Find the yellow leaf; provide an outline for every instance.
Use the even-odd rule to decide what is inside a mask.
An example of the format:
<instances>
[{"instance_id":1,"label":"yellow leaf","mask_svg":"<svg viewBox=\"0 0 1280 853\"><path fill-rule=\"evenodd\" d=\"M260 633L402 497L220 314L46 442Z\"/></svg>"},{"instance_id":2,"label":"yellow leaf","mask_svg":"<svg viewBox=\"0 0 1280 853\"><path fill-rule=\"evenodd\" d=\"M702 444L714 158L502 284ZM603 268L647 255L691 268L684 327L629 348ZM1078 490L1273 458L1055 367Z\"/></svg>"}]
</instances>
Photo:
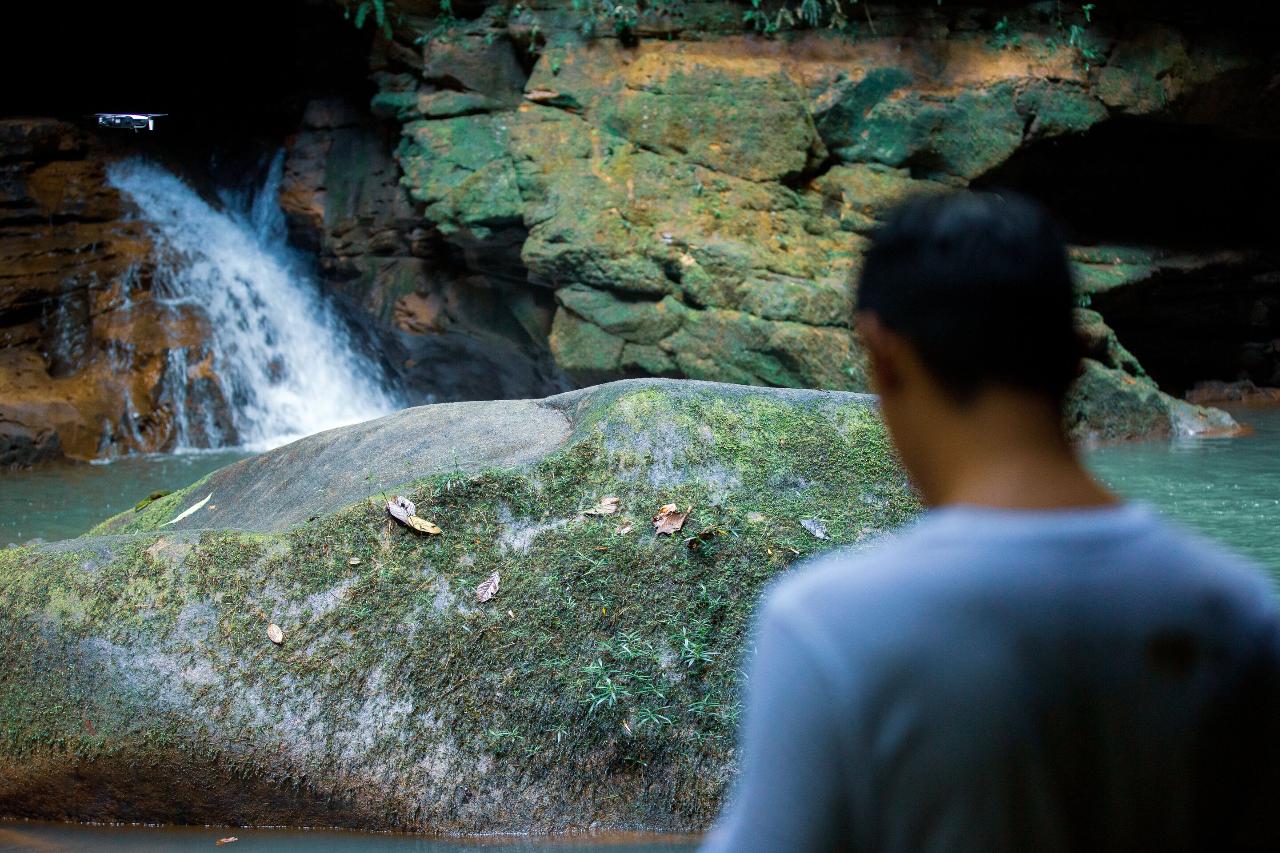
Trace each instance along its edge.
<instances>
[{"instance_id":1,"label":"yellow leaf","mask_svg":"<svg viewBox=\"0 0 1280 853\"><path fill-rule=\"evenodd\" d=\"M433 535L438 535L442 533L442 529L433 523L415 515L410 515L405 523L416 531L426 534Z\"/></svg>"},{"instance_id":2,"label":"yellow leaf","mask_svg":"<svg viewBox=\"0 0 1280 853\"><path fill-rule=\"evenodd\" d=\"M617 514L620 504L620 499L616 497L610 496L602 498L594 507L583 512L584 515L590 515L603 516Z\"/></svg>"}]
</instances>

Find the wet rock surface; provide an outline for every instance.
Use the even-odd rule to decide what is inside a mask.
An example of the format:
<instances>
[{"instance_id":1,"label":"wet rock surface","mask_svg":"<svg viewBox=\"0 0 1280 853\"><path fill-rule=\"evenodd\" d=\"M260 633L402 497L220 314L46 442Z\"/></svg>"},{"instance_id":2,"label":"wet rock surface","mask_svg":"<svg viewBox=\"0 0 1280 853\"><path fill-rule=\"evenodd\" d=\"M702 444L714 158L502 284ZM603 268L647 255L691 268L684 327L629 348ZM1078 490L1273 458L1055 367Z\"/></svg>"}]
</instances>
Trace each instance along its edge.
<instances>
[{"instance_id":1,"label":"wet rock surface","mask_svg":"<svg viewBox=\"0 0 1280 853\"><path fill-rule=\"evenodd\" d=\"M79 540L0 551L0 817L357 827L445 832L533 832L593 828L704 829L714 817L732 774L741 655L753 608L763 585L814 550L867 541L918 511L870 399L861 395L664 380L630 380L536 401L434 405L322 434L238 464L109 521ZM443 533L426 537L388 518L385 499L402 494ZM670 502L689 514L673 536L656 536L650 517ZM474 588L498 571L498 594L481 603ZM209 495L208 503L176 524L165 524Z\"/></svg>"},{"instance_id":2,"label":"wet rock surface","mask_svg":"<svg viewBox=\"0 0 1280 853\"><path fill-rule=\"evenodd\" d=\"M63 456L81 460L164 448L172 439L173 406L164 381L173 349L188 348L195 353L181 381L194 387L208 384L209 362L199 356L205 335L200 314L189 306L163 304L150 289L155 249L144 223L130 219L126 204L106 180L107 153L73 124L49 119L1 119L0 128L0 465L22 465ZM219 408L224 401L211 398L209 405Z\"/></svg>"}]
</instances>

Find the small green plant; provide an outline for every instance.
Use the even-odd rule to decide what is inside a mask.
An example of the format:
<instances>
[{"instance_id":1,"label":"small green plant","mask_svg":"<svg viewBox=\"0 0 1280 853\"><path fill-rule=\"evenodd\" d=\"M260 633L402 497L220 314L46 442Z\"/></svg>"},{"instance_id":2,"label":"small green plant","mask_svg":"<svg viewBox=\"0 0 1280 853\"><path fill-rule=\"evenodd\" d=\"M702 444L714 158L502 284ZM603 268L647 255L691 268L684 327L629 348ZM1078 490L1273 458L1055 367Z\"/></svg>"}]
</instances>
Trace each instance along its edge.
<instances>
[{"instance_id":1,"label":"small green plant","mask_svg":"<svg viewBox=\"0 0 1280 853\"><path fill-rule=\"evenodd\" d=\"M715 653L710 651L707 646L706 636L708 632L708 626L700 623L692 633L686 626L681 626L678 642L680 658L685 667L692 670L701 667L714 659Z\"/></svg>"},{"instance_id":2,"label":"small green plant","mask_svg":"<svg viewBox=\"0 0 1280 853\"><path fill-rule=\"evenodd\" d=\"M992 43L998 50L1003 50L1018 46L1020 43L1020 36L1012 32L1010 22L1007 15L1001 18L994 26L993 31Z\"/></svg>"},{"instance_id":3,"label":"small green plant","mask_svg":"<svg viewBox=\"0 0 1280 853\"><path fill-rule=\"evenodd\" d=\"M344 17L352 21L357 29L362 29L371 14L376 26L388 40L393 36L392 22L393 16L398 21L401 17L400 13L394 9L394 3L390 0L358 0L354 3L348 2L344 4ZM443 0L442 6L448 4L449 0Z\"/></svg>"},{"instance_id":4,"label":"small green plant","mask_svg":"<svg viewBox=\"0 0 1280 853\"><path fill-rule=\"evenodd\" d=\"M609 2L609 0L572 0L572 8L584 18L579 28L584 36L591 37L599 32L603 23L609 27L615 36L625 39L633 36L639 18L640 10L636 0L623 0L623 2Z\"/></svg>"},{"instance_id":5,"label":"small green plant","mask_svg":"<svg viewBox=\"0 0 1280 853\"><path fill-rule=\"evenodd\" d=\"M582 669L583 673L593 680L592 688L587 700L589 707L589 712L593 713L601 707L611 708L617 705L619 700L630 697L631 693L617 682L617 671L606 666L601 658L597 658L593 663Z\"/></svg>"},{"instance_id":6,"label":"small green plant","mask_svg":"<svg viewBox=\"0 0 1280 853\"><path fill-rule=\"evenodd\" d=\"M673 718L646 707L639 707L635 714L635 720L634 731L638 733L646 727L654 730L658 730L673 725ZM666 710L664 707L657 710Z\"/></svg>"},{"instance_id":7,"label":"small green plant","mask_svg":"<svg viewBox=\"0 0 1280 853\"><path fill-rule=\"evenodd\" d=\"M1086 28L1078 24L1071 24L1068 30L1067 45L1078 50L1086 71L1103 58L1104 54L1091 44L1086 38Z\"/></svg>"},{"instance_id":8,"label":"small green plant","mask_svg":"<svg viewBox=\"0 0 1280 853\"><path fill-rule=\"evenodd\" d=\"M417 45L430 41L447 38L448 33L461 24L462 20L455 16L452 5L452 0L440 0L440 12L435 20L435 24L431 29L417 37L413 42ZM493 33L488 33L485 40L487 44L491 44Z\"/></svg>"},{"instance_id":9,"label":"small green plant","mask_svg":"<svg viewBox=\"0 0 1280 853\"><path fill-rule=\"evenodd\" d=\"M486 738L495 752L500 754L517 745L526 739L517 730L489 729L485 733Z\"/></svg>"}]
</instances>

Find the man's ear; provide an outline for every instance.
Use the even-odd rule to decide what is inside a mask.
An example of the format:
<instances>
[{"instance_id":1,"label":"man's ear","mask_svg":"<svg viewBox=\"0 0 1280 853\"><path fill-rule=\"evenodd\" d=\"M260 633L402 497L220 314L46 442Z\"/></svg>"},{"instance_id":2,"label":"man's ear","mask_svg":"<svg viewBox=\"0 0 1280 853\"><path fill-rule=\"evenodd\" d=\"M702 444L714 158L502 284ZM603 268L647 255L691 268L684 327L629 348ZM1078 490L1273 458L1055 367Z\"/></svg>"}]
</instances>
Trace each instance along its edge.
<instances>
[{"instance_id":1,"label":"man's ear","mask_svg":"<svg viewBox=\"0 0 1280 853\"><path fill-rule=\"evenodd\" d=\"M903 369L900 337L884 326L874 312L858 312L855 318L855 326L859 342L868 356L870 378L873 392L881 396L892 394L900 388L903 378Z\"/></svg>"}]
</instances>

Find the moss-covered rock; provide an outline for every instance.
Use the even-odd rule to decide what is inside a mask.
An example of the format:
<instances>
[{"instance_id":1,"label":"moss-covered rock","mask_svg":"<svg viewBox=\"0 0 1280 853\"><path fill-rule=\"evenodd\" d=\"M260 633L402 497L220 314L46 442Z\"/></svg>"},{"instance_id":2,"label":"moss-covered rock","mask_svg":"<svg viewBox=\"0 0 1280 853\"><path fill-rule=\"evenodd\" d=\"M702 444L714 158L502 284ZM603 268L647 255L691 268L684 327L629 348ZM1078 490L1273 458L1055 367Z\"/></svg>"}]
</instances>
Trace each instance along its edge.
<instances>
[{"instance_id":1,"label":"moss-covered rock","mask_svg":"<svg viewBox=\"0 0 1280 853\"><path fill-rule=\"evenodd\" d=\"M1086 358L1068 401L1066 419L1069 430L1076 438L1089 442L1104 442L1180 435L1237 434L1241 429L1231 416L1221 410L1192 404L1164 394L1150 377L1119 367L1107 366L1092 358Z\"/></svg>"},{"instance_id":2,"label":"moss-covered rock","mask_svg":"<svg viewBox=\"0 0 1280 853\"><path fill-rule=\"evenodd\" d=\"M204 481L116 517L82 540L0 552L0 814L126 820L332 825L448 831L550 830L589 826L703 829L715 814L730 775L743 639L760 589L797 559L832 544L858 542L907 519L916 509L870 399L854 395L648 380L617 383L538 401L435 405L315 436L216 472ZM426 538L388 520L385 496L406 494L444 533ZM655 537L649 517L668 501L693 510L678 536ZM502 574L497 596L481 604L472 590L494 570ZM617 515L584 514L607 495L621 499ZM165 524L207 494L208 505L178 523ZM818 541L800 522L820 520L831 541ZM270 622L285 632L280 646L266 636Z\"/></svg>"}]
</instances>

